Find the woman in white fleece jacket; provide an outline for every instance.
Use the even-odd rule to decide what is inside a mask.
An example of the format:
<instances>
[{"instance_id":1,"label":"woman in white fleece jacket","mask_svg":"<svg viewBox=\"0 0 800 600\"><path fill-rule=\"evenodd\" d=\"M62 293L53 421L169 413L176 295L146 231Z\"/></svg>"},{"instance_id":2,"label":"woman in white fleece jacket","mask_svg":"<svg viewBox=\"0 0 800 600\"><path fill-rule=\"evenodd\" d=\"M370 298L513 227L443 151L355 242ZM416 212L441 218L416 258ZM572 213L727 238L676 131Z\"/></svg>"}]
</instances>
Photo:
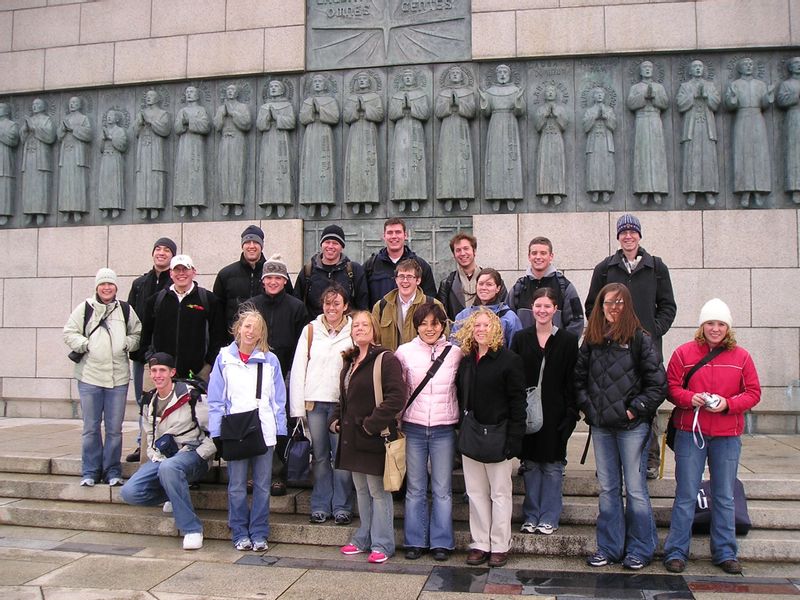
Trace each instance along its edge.
<instances>
[{"instance_id":1,"label":"woman in white fleece jacket","mask_svg":"<svg viewBox=\"0 0 800 600\"><path fill-rule=\"evenodd\" d=\"M303 330L296 349L290 376L290 416L295 417L306 417L312 442L314 485L311 497L311 523L323 523L333 516L336 524L347 525L352 521L352 506L353 484L350 472L333 468L338 441L338 434L329 432L328 423L340 398L339 378L343 363L342 353L352 347L351 332L351 318L345 314L349 310L344 289L336 283L324 290L321 299L323 312Z\"/></svg>"}]
</instances>

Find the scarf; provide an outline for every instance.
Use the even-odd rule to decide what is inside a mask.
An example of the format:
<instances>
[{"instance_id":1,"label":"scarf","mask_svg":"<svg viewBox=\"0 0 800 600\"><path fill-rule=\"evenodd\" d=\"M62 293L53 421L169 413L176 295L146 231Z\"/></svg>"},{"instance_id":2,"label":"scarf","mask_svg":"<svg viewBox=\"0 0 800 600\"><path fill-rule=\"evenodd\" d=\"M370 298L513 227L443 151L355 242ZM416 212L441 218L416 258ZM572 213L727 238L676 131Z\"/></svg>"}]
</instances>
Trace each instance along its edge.
<instances>
[{"instance_id":1,"label":"scarf","mask_svg":"<svg viewBox=\"0 0 800 600\"><path fill-rule=\"evenodd\" d=\"M480 271L480 268L476 266L476 268L473 272L472 278L469 278L461 266L457 264L456 268L463 293L465 307L472 307L476 298L477 275Z\"/></svg>"}]
</instances>

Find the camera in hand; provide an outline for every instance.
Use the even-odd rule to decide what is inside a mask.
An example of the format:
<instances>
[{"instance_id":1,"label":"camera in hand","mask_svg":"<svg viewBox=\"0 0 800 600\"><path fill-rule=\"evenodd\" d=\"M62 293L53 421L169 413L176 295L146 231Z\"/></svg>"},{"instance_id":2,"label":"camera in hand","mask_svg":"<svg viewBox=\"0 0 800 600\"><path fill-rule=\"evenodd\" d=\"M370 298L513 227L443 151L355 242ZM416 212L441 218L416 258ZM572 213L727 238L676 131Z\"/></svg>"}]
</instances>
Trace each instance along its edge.
<instances>
[{"instance_id":1,"label":"camera in hand","mask_svg":"<svg viewBox=\"0 0 800 600\"><path fill-rule=\"evenodd\" d=\"M715 409L721 404L722 397L716 394L705 392L701 394L701 396L705 403L705 407L711 409Z\"/></svg>"}]
</instances>

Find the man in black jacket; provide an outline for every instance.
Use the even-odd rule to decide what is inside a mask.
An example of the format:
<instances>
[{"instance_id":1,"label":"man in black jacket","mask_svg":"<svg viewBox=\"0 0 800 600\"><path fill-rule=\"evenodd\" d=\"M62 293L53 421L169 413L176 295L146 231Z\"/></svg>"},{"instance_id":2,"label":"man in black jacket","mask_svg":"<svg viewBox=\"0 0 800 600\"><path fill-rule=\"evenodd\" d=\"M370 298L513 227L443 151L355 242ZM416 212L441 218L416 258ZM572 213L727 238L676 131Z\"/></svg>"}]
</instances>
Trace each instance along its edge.
<instances>
[{"instance_id":1,"label":"man in black jacket","mask_svg":"<svg viewBox=\"0 0 800 600\"><path fill-rule=\"evenodd\" d=\"M390 291L396 288L395 278L395 267L399 262L409 259L415 259L422 269L422 277L420 286L425 294L432 297L436 295L436 285L430 265L423 259L414 253L405 243L407 239L407 232L405 222L400 218L395 217L387 219L384 223L383 236L386 246L378 252L371 255L364 264L369 292L369 306L372 307Z\"/></svg>"},{"instance_id":2,"label":"man in black jacket","mask_svg":"<svg viewBox=\"0 0 800 600\"><path fill-rule=\"evenodd\" d=\"M271 350L278 358L287 390L289 389L288 378L297 344L303 329L309 321L307 310L302 301L288 293L285 288L289 281L288 268L279 254L274 254L264 264L261 279L265 293L255 297L250 300L263 317L267 325L268 344ZM280 472L273 475L271 486L271 496L285 495L287 473L284 457L288 436L278 435L275 456L281 465ZM290 422L290 432L295 424ZM289 398L287 393L287 415Z\"/></svg>"},{"instance_id":3,"label":"man in black jacket","mask_svg":"<svg viewBox=\"0 0 800 600\"><path fill-rule=\"evenodd\" d=\"M221 310L225 317L226 327L225 341L229 342L233 340L233 336L229 332L229 328L233 324L240 304L246 300L260 294L261 290L260 277L265 259L263 255L264 235L263 230L255 225L250 225L242 232L241 241L242 252L239 260L221 269L217 276L213 286L213 291L219 302Z\"/></svg>"},{"instance_id":4,"label":"man in black jacket","mask_svg":"<svg viewBox=\"0 0 800 600\"><path fill-rule=\"evenodd\" d=\"M173 240L163 236L155 242L152 252L153 269L133 280L127 301L140 318L144 314L147 300L153 295L168 286L172 283L169 273L170 260L177 254L177 246ZM132 374L135 398L141 409L142 403L143 384L145 363L145 348L141 345L138 350L129 354L132 364ZM137 462L141 459L139 447L140 439L137 435L137 448L125 458L127 462Z\"/></svg>"},{"instance_id":5,"label":"man in black jacket","mask_svg":"<svg viewBox=\"0 0 800 600\"><path fill-rule=\"evenodd\" d=\"M592 277L585 303L586 315L590 315L600 289L608 283L621 283L627 286L631 294L636 314L645 330L650 334L659 358L663 362L662 339L673 323L677 309L668 268L659 257L651 255L640 246L642 228L639 219L631 214L624 214L617 220L617 236L620 246L619 250L596 265ZM657 419L653 426L648 461L648 479L656 479L660 463L660 450L657 437Z\"/></svg>"},{"instance_id":6,"label":"man in black jacket","mask_svg":"<svg viewBox=\"0 0 800 600\"><path fill-rule=\"evenodd\" d=\"M199 377L207 381L213 363L224 340L225 320L215 295L193 282L196 271L189 255L177 255L170 262L170 274L173 284L148 299L143 317L142 344L146 349L147 358L156 352L165 352L175 357L177 378Z\"/></svg>"},{"instance_id":7,"label":"man in black jacket","mask_svg":"<svg viewBox=\"0 0 800 600\"><path fill-rule=\"evenodd\" d=\"M304 303L312 320L322 313L321 294L334 282L340 284L347 294L347 305L354 310L365 310L370 308L368 291L364 268L358 263L351 261L343 252L345 245L345 233L339 225L329 225L323 230L320 242L320 252L314 255L297 276L294 288L294 295Z\"/></svg>"}]
</instances>

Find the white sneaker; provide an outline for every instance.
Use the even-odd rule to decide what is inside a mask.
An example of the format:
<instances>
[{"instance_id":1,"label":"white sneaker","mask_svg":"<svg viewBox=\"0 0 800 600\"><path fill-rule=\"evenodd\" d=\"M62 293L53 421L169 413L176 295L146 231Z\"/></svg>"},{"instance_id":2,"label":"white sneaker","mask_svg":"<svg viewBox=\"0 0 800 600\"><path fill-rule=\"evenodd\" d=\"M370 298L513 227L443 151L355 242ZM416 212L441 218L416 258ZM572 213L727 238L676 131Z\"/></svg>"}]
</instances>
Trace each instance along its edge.
<instances>
[{"instance_id":1,"label":"white sneaker","mask_svg":"<svg viewBox=\"0 0 800 600\"><path fill-rule=\"evenodd\" d=\"M252 543L252 550L255 552L263 552L268 550L268 544L266 540L254 540Z\"/></svg>"},{"instance_id":2,"label":"white sneaker","mask_svg":"<svg viewBox=\"0 0 800 600\"><path fill-rule=\"evenodd\" d=\"M524 522L520 528L520 532L525 533L531 534L535 533L536 529L536 525L534 523L530 522Z\"/></svg>"},{"instance_id":3,"label":"white sneaker","mask_svg":"<svg viewBox=\"0 0 800 600\"><path fill-rule=\"evenodd\" d=\"M166 501L163 505L162 509L164 513L172 513L173 511L172 503L170 501Z\"/></svg>"},{"instance_id":4,"label":"white sneaker","mask_svg":"<svg viewBox=\"0 0 800 600\"><path fill-rule=\"evenodd\" d=\"M183 550L196 550L202 548L203 544L203 534L198 532L196 533L189 533L184 536L183 545Z\"/></svg>"},{"instance_id":5,"label":"white sneaker","mask_svg":"<svg viewBox=\"0 0 800 600\"><path fill-rule=\"evenodd\" d=\"M556 528L549 524L543 523L536 526L536 532L546 535L552 535L557 528Z\"/></svg>"},{"instance_id":6,"label":"white sneaker","mask_svg":"<svg viewBox=\"0 0 800 600\"><path fill-rule=\"evenodd\" d=\"M85 478L81 480L80 485L80 486L87 487L94 487L95 483L94 479L90 478Z\"/></svg>"},{"instance_id":7,"label":"white sneaker","mask_svg":"<svg viewBox=\"0 0 800 600\"><path fill-rule=\"evenodd\" d=\"M118 477L114 477L114 478L109 479L108 483L109 487L113 487L122 486L124 483L123 479Z\"/></svg>"}]
</instances>

